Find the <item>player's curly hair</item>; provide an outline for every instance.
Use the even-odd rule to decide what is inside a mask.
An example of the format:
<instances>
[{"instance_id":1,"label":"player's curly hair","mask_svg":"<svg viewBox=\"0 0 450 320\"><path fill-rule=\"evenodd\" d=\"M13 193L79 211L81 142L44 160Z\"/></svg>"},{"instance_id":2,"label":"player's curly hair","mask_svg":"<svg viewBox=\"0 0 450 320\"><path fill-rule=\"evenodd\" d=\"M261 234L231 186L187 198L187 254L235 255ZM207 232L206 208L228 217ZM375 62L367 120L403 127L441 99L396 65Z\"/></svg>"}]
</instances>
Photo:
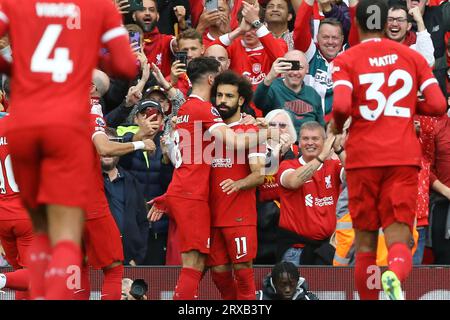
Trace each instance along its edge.
<instances>
[{"instance_id":1,"label":"player's curly hair","mask_svg":"<svg viewBox=\"0 0 450 320\"><path fill-rule=\"evenodd\" d=\"M227 70L219 74L215 79L214 83L211 89L211 99L214 105L215 103L215 98L217 93L217 89L219 85L232 85L237 87L239 96L243 97L244 99L243 107L249 106L252 100L253 94L252 86L250 82L244 77L239 75L233 71Z\"/></svg>"}]
</instances>

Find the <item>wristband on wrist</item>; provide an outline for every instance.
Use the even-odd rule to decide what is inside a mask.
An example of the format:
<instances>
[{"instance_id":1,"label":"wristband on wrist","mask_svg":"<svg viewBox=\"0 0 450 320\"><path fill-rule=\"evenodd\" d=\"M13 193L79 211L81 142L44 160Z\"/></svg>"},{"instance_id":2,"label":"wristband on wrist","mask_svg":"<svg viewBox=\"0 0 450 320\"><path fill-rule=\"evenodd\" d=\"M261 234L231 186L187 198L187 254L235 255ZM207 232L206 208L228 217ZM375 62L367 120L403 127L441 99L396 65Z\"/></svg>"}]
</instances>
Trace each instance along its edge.
<instances>
[{"instance_id":1,"label":"wristband on wrist","mask_svg":"<svg viewBox=\"0 0 450 320\"><path fill-rule=\"evenodd\" d=\"M145 143L142 141L135 141L137 142L132 142L133 146L134 146L134 150L140 150L145 148Z\"/></svg>"},{"instance_id":2,"label":"wristband on wrist","mask_svg":"<svg viewBox=\"0 0 450 320\"><path fill-rule=\"evenodd\" d=\"M342 146L340 146L340 149L336 151L335 150L335 154L339 155L344 151L344 147Z\"/></svg>"},{"instance_id":3,"label":"wristband on wrist","mask_svg":"<svg viewBox=\"0 0 450 320\"><path fill-rule=\"evenodd\" d=\"M319 162L323 164L325 162L321 159L320 159L319 155L318 157L317 155L315 159L319 161Z\"/></svg>"}]
</instances>

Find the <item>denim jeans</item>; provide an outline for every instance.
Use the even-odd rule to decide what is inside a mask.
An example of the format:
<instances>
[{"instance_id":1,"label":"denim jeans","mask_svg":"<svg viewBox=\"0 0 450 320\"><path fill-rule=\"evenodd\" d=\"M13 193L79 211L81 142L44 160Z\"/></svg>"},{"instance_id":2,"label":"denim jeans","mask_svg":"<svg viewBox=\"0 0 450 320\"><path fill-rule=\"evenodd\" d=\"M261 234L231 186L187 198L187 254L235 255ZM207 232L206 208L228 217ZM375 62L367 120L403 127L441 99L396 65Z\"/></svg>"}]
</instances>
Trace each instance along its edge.
<instances>
[{"instance_id":1,"label":"denim jeans","mask_svg":"<svg viewBox=\"0 0 450 320\"><path fill-rule=\"evenodd\" d=\"M291 247L283 254L282 261L290 262L294 264L295 266L299 267L300 265L301 254L303 250L303 248L295 248Z\"/></svg>"},{"instance_id":2,"label":"denim jeans","mask_svg":"<svg viewBox=\"0 0 450 320\"><path fill-rule=\"evenodd\" d=\"M419 235L418 240L417 248L413 257L413 265L421 265L423 259L426 236L426 231L427 231L426 227L419 227L418 229L417 227L418 235Z\"/></svg>"}]
</instances>

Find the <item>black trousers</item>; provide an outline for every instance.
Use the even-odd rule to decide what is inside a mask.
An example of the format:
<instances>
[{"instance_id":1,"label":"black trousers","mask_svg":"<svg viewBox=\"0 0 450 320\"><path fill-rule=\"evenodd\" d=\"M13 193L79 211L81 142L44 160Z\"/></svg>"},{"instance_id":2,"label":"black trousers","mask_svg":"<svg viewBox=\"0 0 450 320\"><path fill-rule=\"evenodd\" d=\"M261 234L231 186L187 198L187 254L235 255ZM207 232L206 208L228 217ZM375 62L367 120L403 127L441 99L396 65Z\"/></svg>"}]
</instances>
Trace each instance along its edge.
<instances>
[{"instance_id":1,"label":"black trousers","mask_svg":"<svg viewBox=\"0 0 450 320\"><path fill-rule=\"evenodd\" d=\"M433 209L432 218L430 222L431 224L432 249L435 260L433 264L444 265L450 265L450 239L445 239L447 219L447 215L449 214L449 201L437 201Z\"/></svg>"}]
</instances>

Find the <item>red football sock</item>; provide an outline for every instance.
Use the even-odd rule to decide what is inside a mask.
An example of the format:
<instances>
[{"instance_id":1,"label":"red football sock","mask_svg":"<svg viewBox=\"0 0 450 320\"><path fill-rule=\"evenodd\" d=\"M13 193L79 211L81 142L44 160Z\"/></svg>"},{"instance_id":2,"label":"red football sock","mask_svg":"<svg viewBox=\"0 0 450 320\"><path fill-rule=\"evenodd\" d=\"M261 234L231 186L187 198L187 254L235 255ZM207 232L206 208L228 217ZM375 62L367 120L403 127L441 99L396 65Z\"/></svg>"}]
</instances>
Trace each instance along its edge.
<instances>
[{"instance_id":1,"label":"red football sock","mask_svg":"<svg viewBox=\"0 0 450 320\"><path fill-rule=\"evenodd\" d=\"M81 275L80 288L76 288L74 291L74 300L89 300L90 296L90 285L89 272L89 268L87 265L83 264L81 272Z\"/></svg>"},{"instance_id":2,"label":"red football sock","mask_svg":"<svg viewBox=\"0 0 450 320\"><path fill-rule=\"evenodd\" d=\"M80 246L71 241L65 240L59 242L54 246L51 261L49 262L45 277L45 283L46 291L45 300L69 300L73 299L73 293L76 288L76 281L71 281L70 277L76 276L75 272L79 272L81 275L81 270L82 254Z\"/></svg>"},{"instance_id":3,"label":"red football sock","mask_svg":"<svg viewBox=\"0 0 450 320\"><path fill-rule=\"evenodd\" d=\"M403 282L408 276L412 269L412 254L410 248L406 244L402 243L394 243L389 247L388 252L388 269L395 273L400 281Z\"/></svg>"},{"instance_id":4,"label":"red football sock","mask_svg":"<svg viewBox=\"0 0 450 320\"><path fill-rule=\"evenodd\" d=\"M235 270L235 275L237 287L237 294L236 296L237 300L256 300L256 290L254 276L253 268L247 268L245 269Z\"/></svg>"},{"instance_id":5,"label":"red football sock","mask_svg":"<svg viewBox=\"0 0 450 320\"><path fill-rule=\"evenodd\" d=\"M233 277L232 271L220 272L211 271L212 279L216 286L220 292L223 300L236 300L237 296L237 285L235 280Z\"/></svg>"},{"instance_id":6,"label":"red football sock","mask_svg":"<svg viewBox=\"0 0 450 320\"><path fill-rule=\"evenodd\" d=\"M30 281L30 274L29 270L24 268L25 269L19 269L12 272L7 273L3 274L6 276L6 283L5 288L8 288L13 290L26 291L28 290Z\"/></svg>"},{"instance_id":7,"label":"red football sock","mask_svg":"<svg viewBox=\"0 0 450 320\"><path fill-rule=\"evenodd\" d=\"M193 300L198 299L198 289L200 281L202 277L202 272L194 269L188 268L182 268L174 293L173 300Z\"/></svg>"},{"instance_id":8,"label":"red football sock","mask_svg":"<svg viewBox=\"0 0 450 320\"><path fill-rule=\"evenodd\" d=\"M30 299L43 299L45 295L45 272L47 268L51 255L51 248L49 239L46 234L36 234L34 238L28 251L28 261L29 277Z\"/></svg>"},{"instance_id":9,"label":"red football sock","mask_svg":"<svg viewBox=\"0 0 450 320\"><path fill-rule=\"evenodd\" d=\"M378 300L379 293L380 287L377 283L369 283L369 277L373 277L373 273L368 270L369 267L374 266L376 267L376 253L372 252L362 252L356 254L355 269L354 268L355 278L355 285L357 290L359 294L360 300Z\"/></svg>"},{"instance_id":10,"label":"red football sock","mask_svg":"<svg viewBox=\"0 0 450 320\"><path fill-rule=\"evenodd\" d=\"M119 265L112 268L103 271L104 275L102 290L102 295L101 300L121 300L122 284L122 280L124 268L123 265Z\"/></svg>"},{"instance_id":11,"label":"red football sock","mask_svg":"<svg viewBox=\"0 0 450 320\"><path fill-rule=\"evenodd\" d=\"M15 291L15 300L28 300L29 298L29 292L28 290L26 291Z\"/></svg>"}]
</instances>

